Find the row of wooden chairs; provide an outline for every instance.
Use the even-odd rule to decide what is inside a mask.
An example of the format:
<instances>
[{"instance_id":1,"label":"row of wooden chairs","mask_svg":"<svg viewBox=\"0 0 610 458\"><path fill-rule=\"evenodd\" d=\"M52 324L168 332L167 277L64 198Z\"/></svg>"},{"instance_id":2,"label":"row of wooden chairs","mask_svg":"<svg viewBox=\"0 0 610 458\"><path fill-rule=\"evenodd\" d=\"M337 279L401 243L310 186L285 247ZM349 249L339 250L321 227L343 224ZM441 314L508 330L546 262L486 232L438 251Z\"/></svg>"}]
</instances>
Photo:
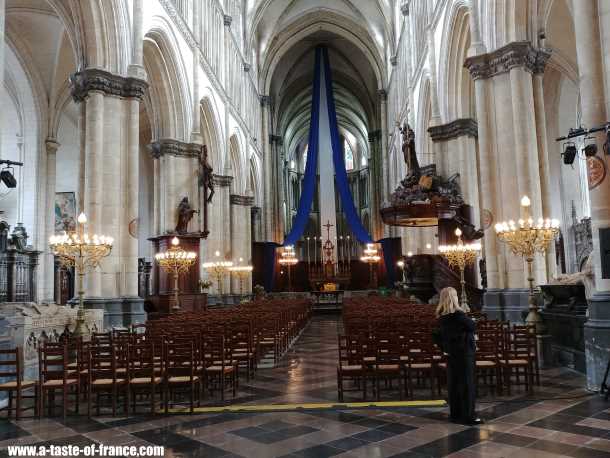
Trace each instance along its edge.
<instances>
[{"instance_id":1,"label":"row of wooden chairs","mask_svg":"<svg viewBox=\"0 0 610 458\"><path fill-rule=\"evenodd\" d=\"M445 357L432 340L432 331L438 326L433 305L411 303L403 299L379 297L350 298L345 303L343 316L344 334L339 337L338 392L341 400L345 389L345 381L351 380L356 390L366 392L367 382L373 382L374 390L379 398L381 380L389 387L393 379L399 380L400 396L413 397L413 387L424 382L429 386L433 397L435 390L439 393L446 374L447 363ZM528 391L533 390L534 380L539 384L539 367L535 332L532 327L491 320L481 313L473 317L477 319L477 334L476 373L477 383L486 385L497 394L503 394L504 390L510 395L512 386L523 384Z\"/></svg>"},{"instance_id":2,"label":"row of wooden chairs","mask_svg":"<svg viewBox=\"0 0 610 458\"><path fill-rule=\"evenodd\" d=\"M126 414L130 405L134 413L138 398L148 404L151 412L155 412L160 402L166 411L178 400L180 394L185 395L191 410L204 398L219 392L222 401L229 389L235 398L241 369L248 379L253 375L261 358L270 357L275 364L305 326L310 316L311 310L308 301L295 301L289 305L282 301L258 301L228 310L176 314L135 326L130 329L91 334L89 341L68 337L60 342L45 342L39 349L39 369L38 380L24 380L23 375L23 359L19 349L0 350L0 376L12 379L0 385L0 390L9 392L8 412L19 418L23 410L23 399L34 398L35 415L40 416L46 411L51 416L54 412L57 398L61 399L62 416L66 416L69 407L78 413L81 398L87 401L87 411L90 416L93 408L99 416L102 400L109 399L113 416L121 406Z\"/></svg>"}]
</instances>

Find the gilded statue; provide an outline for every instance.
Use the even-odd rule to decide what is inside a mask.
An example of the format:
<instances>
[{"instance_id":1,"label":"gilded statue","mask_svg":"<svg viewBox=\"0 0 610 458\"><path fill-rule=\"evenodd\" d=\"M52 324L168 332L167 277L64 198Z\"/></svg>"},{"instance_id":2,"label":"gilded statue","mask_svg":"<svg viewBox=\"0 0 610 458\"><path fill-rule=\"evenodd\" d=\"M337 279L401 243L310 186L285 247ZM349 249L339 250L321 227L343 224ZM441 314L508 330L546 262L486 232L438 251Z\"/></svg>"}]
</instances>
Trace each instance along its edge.
<instances>
[{"instance_id":1,"label":"gilded statue","mask_svg":"<svg viewBox=\"0 0 610 458\"><path fill-rule=\"evenodd\" d=\"M407 122L400 130L403 142L402 144L402 148L404 160L407 166L408 174L418 176L420 175L420 167L418 162L415 144L415 134Z\"/></svg>"}]
</instances>

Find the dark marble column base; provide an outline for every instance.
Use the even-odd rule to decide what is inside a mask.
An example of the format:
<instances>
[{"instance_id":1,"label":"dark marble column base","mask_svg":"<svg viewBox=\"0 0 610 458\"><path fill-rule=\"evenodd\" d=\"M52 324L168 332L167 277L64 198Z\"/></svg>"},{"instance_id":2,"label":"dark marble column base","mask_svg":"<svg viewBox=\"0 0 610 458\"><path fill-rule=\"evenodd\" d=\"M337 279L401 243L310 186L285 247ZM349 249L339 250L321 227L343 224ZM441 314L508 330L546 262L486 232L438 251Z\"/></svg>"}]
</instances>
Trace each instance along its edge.
<instances>
[{"instance_id":1,"label":"dark marble column base","mask_svg":"<svg viewBox=\"0 0 610 458\"><path fill-rule=\"evenodd\" d=\"M587 320L584 325L585 350L587 378L587 389L599 391L610 356L610 292L595 293L588 301L589 305L589 315Z\"/></svg>"},{"instance_id":2,"label":"dark marble column base","mask_svg":"<svg viewBox=\"0 0 610 458\"><path fill-rule=\"evenodd\" d=\"M488 289L484 294L482 312L486 313L489 319L507 320L513 322L523 322L528 310L528 289Z\"/></svg>"}]
</instances>

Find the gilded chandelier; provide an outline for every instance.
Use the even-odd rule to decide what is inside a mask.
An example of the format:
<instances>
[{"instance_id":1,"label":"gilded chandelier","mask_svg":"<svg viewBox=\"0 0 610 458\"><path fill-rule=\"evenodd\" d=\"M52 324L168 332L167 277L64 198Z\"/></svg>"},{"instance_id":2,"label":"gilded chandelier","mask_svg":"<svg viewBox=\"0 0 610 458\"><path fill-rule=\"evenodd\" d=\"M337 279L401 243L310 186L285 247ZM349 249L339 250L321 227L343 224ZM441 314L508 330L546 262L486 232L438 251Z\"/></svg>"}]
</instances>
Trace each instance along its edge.
<instances>
[{"instance_id":1,"label":"gilded chandelier","mask_svg":"<svg viewBox=\"0 0 610 458\"><path fill-rule=\"evenodd\" d=\"M229 261L224 261L220 259L220 252L216 250L215 255L215 261L207 262L203 264L203 268L215 276L217 282L219 295L222 296L223 294L223 278L227 271L233 266L233 262Z\"/></svg>"},{"instance_id":2,"label":"gilded chandelier","mask_svg":"<svg viewBox=\"0 0 610 458\"><path fill-rule=\"evenodd\" d=\"M243 258L239 258L239 265L235 266L229 267L229 271L237 276L239 281L240 296L243 296L243 285L244 281L253 270L253 266L249 265L242 265Z\"/></svg>"},{"instance_id":3,"label":"gilded chandelier","mask_svg":"<svg viewBox=\"0 0 610 458\"><path fill-rule=\"evenodd\" d=\"M452 245L442 245L438 248L440 253L447 261L450 267L459 269L460 273L461 295L460 303L463 309L469 312L468 302L465 285L465 281L464 272L466 267L474 262L481 250L481 243L472 243L468 244L464 243L461 237L463 232L458 228L454 231L457 237L457 243Z\"/></svg>"},{"instance_id":4,"label":"gilded chandelier","mask_svg":"<svg viewBox=\"0 0 610 458\"><path fill-rule=\"evenodd\" d=\"M75 337L84 335L85 331L84 298L84 287L83 282L86 271L91 270L97 267L102 259L110 254L114 238L95 234L92 236L85 232L85 226L87 219L85 214L81 213L77 219L77 228L75 232L59 234L51 236L49 240L50 247L53 252L59 259L62 264L68 267L74 267L78 278L78 295L79 305L74 333Z\"/></svg>"},{"instance_id":5,"label":"gilded chandelier","mask_svg":"<svg viewBox=\"0 0 610 458\"><path fill-rule=\"evenodd\" d=\"M186 273L194 263L197 257L196 253L183 250L179 245L179 239L175 236L171 242L172 246L168 249L155 255L155 259L161 268L167 271L172 276L173 282L172 310L176 310L180 309L179 298L179 278L180 274Z\"/></svg>"},{"instance_id":6,"label":"gilded chandelier","mask_svg":"<svg viewBox=\"0 0 610 458\"><path fill-rule=\"evenodd\" d=\"M536 253L545 254L550 242L554 240L559 233L559 223L558 219L540 218L535 223L530 214L530 199L525 195L520 202L523 209L524 218L520 219L516 223L512 220L495 224L495 228L498 238L507 244L513 254L525 258L528 268L529 298L529 311L526 322L535 326L537 333L541 333L544 329L542 321L534 295L534 280L532 265Z\"/></svg>"},{"instance_id":7,"label":"gilded chandelier","mask_svg":"<svg viewBox=\"0 0 610 458\"><path fill-rule=\"evenodd\" d=\"M366 247L363 251L363 256L361 256L360 260L365 263L369 264L369 288L376 288L376 277L375 272L377 271L373 269L373 265L376 265L381 259L378 253L377 249L373 243L367 243Z\"/></svg>"},{"instance_id":8,"label":"gilded chandelier","mask_svg":"<svg viewBox=\"0 0 610 458\"><path fill-rule=\"evenodd\" d=\"M299 261L295 253L294 246L291 245L284 247L279 260L279 264L287 267L288 275L288 290L291 291L291 270L292 266L297 265Z\"/></svg>"}]
</instances>

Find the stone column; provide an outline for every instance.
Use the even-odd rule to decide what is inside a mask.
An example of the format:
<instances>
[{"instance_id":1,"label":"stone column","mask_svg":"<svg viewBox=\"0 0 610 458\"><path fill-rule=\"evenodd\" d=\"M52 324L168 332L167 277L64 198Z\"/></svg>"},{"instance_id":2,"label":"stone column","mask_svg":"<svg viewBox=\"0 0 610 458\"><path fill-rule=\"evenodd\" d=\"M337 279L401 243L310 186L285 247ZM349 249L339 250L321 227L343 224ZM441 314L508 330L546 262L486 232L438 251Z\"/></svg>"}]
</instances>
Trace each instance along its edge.
<instances>
[{"instance_id":1,"label":"stone column","mask_svg":"<svg viewBox=\"0 0 610 458\"><path fill-rule=\"evenodd\" d=\"M5 58L5 20L6 0L0 0L0 90L4 91ZM0 126L4 125L3 124L3 114L0 110ZM0 144L0 157L2 152L2 147Z\"/></svg>"},{"instance_id":2,"label":"stone column","mask_svg":"<svg viewBox=\"0 0 610 458\"><path fill-rule=\"evenodd\" d=\"M610 229L610 179L607 178L590 190L591 218L593 241L592 255L595 277L595 292L589 300L589 316L585 326L585 350L587 365L587 384L589 389L597 391L602 383L610 346L610 274L602 269L603 264L608 262L608 247L600 246L600 234ZM603 57L601 51L598 2L587 2L573 1L573 12L579 79L580 101L583 126L590 128L608 121L605 106L607 98L604 88ZM602 135L597 135L599 147L604 140Z\"/></svg>"},{"instance_id":3,"label":"stone column","mask_svg":"<svg viewBox=\"0 0 610 458\"><path fill-rule=\"evenodd\" d=\"M232 260L237 266L239 258L242 258L244 266L251 262L251 223L250 210L254 202L253 197L248 195L244 196L232 194L230 196L231 244ZM237 276L232 276L231 283L231 292L234 294L239 294L240 290L239 280ZM248 295L251 291L251 276L243 280L243 293Z\"/></svg>"},{"instance_id":4,"label":"stone column","mask_svg":"<svg viewBox=\"0 0 610 458\"><path fill-rule=\"evenodd\" d=\"M264 179L264 192L263 215L264 236L266 241L273 241L272 226L273 216L272 193L272 157L270 141L270 131L269 127L270 117L270 100L269 96L261 96L262 137L263 157Z\"/></svg>"},{"instance_id":5,"label":"stone column","mask_svg":"<svg viewBox=\"0 0 610 458\"><path fill-rule=\"evenodd\" d=\"M380 181L379 172L379 162L381 154L378 149L379 137L381 135L380 131L369 132L368 138L370 147L369 174L368 181L370 201L369 200L370 214L371 234L372 238L376 240L382 238L383 234L383 229L380 215L380 211L383 201L382 192L380 192L382 181Z\"/></svg>"},{"instance_id":6,"label":"stone column","mask_svg":"<svg viewBox=\"0 0 610 458\"><path fill-rule=\"evenodd\" d=\"M472 208L472 222L478 229L480 225L480 209L476 151L476 141L478 133L477 123L474 119L462 118L440 125L430 127L428 131L437 151L442 152L443 158L437 155L436 160L437 164L441 162L447 165L443 173L447 177L459 172L460 190L465 203ZM475 263L474 269L477 286L480 280L478 267ZM427 240L434 248L434 240Z\"/></svg>"},{"instance_id":7,"label":"stone column","mask_svg":"<svg viewBox=\"0 0 610 458\"><path fill-rule=\"evenodd\" d=\"M102 178L104 119L104 96L102 92L95 91L90 93L86 102L86 124L85 128L86 136L84 189L83 198L84 205L83 210L87 216L89 230L95 233L103 234L101 225L103 199ZM87 297L101 297L101 271L97 269L87 274L85 293Z\"/></svg>"},{"instance_id":8,"label":"stone column","mask_svg":"<svg viewBox=\"0 0 610 458\"><path fill-rule=\"evenodd\" d=\"M209 246L209 255L211 259L215 251L219 251L221 259L225 260L227 256L231 257L231 218L230 193L233 177L225 175L214 175L214 181L216 189L213 208L214 214L213 223L216 230L210 230ZM229 277L226 275L223 285L223 292L227 295L230 291L230 284ZM216 293L218 293L216 283L213 287Z\"/></svg>"},{"instance_id":9,"label":"stone column","mask_svg":"<svg viewBox=\"0 0 610 458\"><path fill-rule=\"evenodd\" d=\"M101 268L87 274L86 308L105 309L105 326L124 326L144 320L143 300L137 297L137 239L130 234L130 228L137 224L138 208L139 152L139 103L143 98L148 86L144 80L116 75L100 69L89 68L71 75L72 96L76 102L85 104L85 133L84 209L88 219L88 232L112 236L115 240L111 254L102 261Z\"/></svg>"},{"instance_id":10,"label":"stone column","mask_svg":"<svg viewBox=\"0 0 610 458\"><path fill-rule=\"evenodd\" d=\"M199 210L198 206L197 175L193 169L193 164L202 153L202 145L198 143L189 143L174 139L165 138L151 143L148 147L153 157L158 163L158 173L160 181L167 180L165 192L160 189L159 198L165 193L165 202L160 202L158 207L165 206L165 221L161 224L162 232L175 231L177 206L183 197L188 197L189 201L194 208ZM197 218L193 218L188 228L189 232L199 232L201 228ZM186 169L189 176L183 176L182 186L178 188L176 177L182 175Z\"/></svg>"},{"instance_id":11,"label":"stone column","mask_svg":"<svg viewBox=\"0 0 610 458\"><path fill-rule=\"evenodd\" d=\"M535 218L543 215L541 183L544 178L540 172L538 138L545 133L537 131L538 123L535 110L535 100L532 75L541 70L550 56L547 50L533 48L529 42L513 42L492 52L467 58L465 64L474 80L477 111L479 142L480 203L483 220L500 221L506 219L516 219L520 217L519 196L528 194L533 203L532 212ZM485 231L484 252L487 262L488 292L485 299L486 307L492 314L497 312L510 319L520 321L521 310L527 307L527 292L526 275L523 260L509 254L508 249L499 242L492 228ZM544 282L547 270L539 261L537 272L537 282ZM480 43L480 37L474 36L472 41ZM473 47L469 52L482 47ZM507 200L504 196L515 196ZM555 216L545 213L545 217Z\"/></svg>"},{"instance_id":12,"label":"stone column","mask_svg":"<svg viewBox=\"0 0 610 458\"><path fill-rule=\"evenodd\" d=\"M540 182L542 201L542 215L552 215L552 197L550 177L549 151L547 141L547 133L546 128L547 124L544 101L543 80L543 75L544 65L534 73L533 80L533 88L536 124L538 157L538 161L540 168ZM556 254L555 245L553 242L549 247L546 256L546 278L550 280L557 275Z\"/></svg>"},{"instance_id":13,"label":"stone column","mask_svg":"<svg viewBox=\"0 0 610 458\"><path fill-rule=\"evenodd\" d=\"M470 47L468 51L468 56L474 56L486 53L486 49L481 37L479 23L478 0L469 0L469 19L470 31L471 43Z\"/></svg>"},{"instance_id":14,"label":"stone column","mask_svg":"<svg viewBox=\"0 0 610 458\"><path fill-rule=\"evenodd\" d=\"M46 168L46 216L45 220L46 224L46 228L43 238L43 243L45 247L44 256L42 257L44 276L43 302L54 303L54 256L48 246L49 237L55 234L55 206L56 184L56 152L60 145L55 138L48 137L45 141L47 155Z\"/></svg>"},{"instance_id":15,"label":"stone column","mask_svg":"<svg viewBox=\"0 0 610 458\"><path fill-rule=\"evenodd\" d=\"M132 26L132 54L131 63L128 70L129 76L143 80L146 80L146 73L143 64L143 4L144 0L133 0L132 7L132 15L133 19Z\"/></svg>"},{"instance_id":16,"label":"stone column","mask_svg":"<svg viewBox=\"0 0 610 458\"><path fill-rule=\"evenodd\" d=\"M380 144L381 150L381 167L382 165L381 174L381 202L386 202L389 198L390 191L389 187L390 181L388 159L388 138L387 115L387 91L383 89L378 92L379 96L380 112L380 130L381 140ZM388 225L385 227L384 233L387 232Z\"/></svg>"}]
</instances>

